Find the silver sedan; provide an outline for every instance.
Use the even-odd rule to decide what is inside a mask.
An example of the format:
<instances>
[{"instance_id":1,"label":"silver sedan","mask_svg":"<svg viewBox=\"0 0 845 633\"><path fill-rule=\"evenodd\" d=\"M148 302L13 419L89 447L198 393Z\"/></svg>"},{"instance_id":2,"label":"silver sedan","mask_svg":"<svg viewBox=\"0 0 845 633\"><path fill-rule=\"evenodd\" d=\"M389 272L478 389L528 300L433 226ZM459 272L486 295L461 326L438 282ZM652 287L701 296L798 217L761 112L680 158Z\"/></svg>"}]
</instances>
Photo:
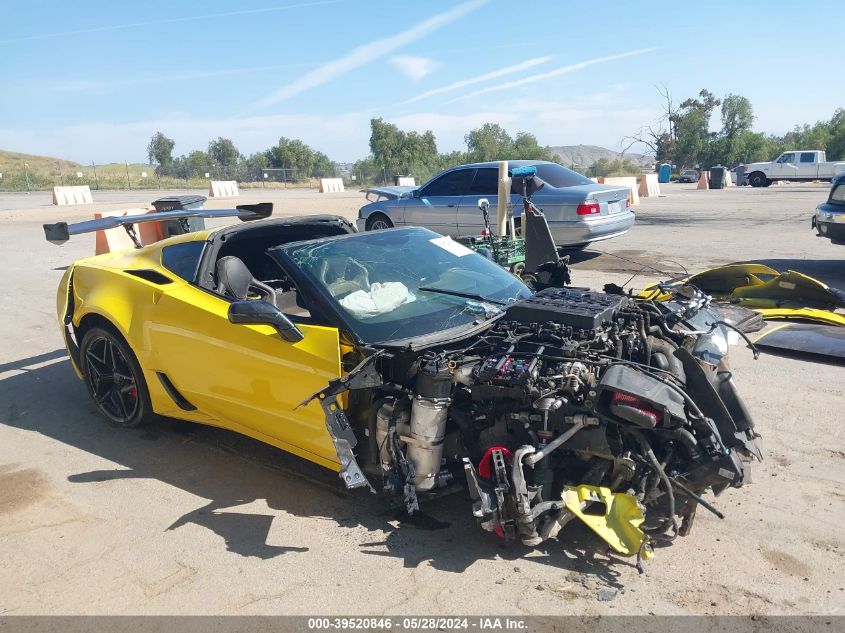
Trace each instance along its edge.
<instances>
[{"instance_id":1,"label":"silver sedan","mask_svg":"<svg viewBox=\"0 0 845 633\"><path fill-rule=\"evenodd\" d=\"M488 162L458 166L442 172L418 188L384 187L385 195L360 209L357 226L360 231L385 229L397 226L421 226L454 237L479 234L484 227L482 215L477 206L479 198L487 198L493 210L498 202L498 162ZM556 243L561 246L579 246L624 234L634 225L635 217L629 202L630 191L627 187L599 184L556 163L537 161L518 160L508 162L511 168L533 165L537 170L537 176L547 184L531 198L538 207L543 210ZM518 226L522 208L519 182L514 182L509 205Z\"/></svg>"}]
</instances>

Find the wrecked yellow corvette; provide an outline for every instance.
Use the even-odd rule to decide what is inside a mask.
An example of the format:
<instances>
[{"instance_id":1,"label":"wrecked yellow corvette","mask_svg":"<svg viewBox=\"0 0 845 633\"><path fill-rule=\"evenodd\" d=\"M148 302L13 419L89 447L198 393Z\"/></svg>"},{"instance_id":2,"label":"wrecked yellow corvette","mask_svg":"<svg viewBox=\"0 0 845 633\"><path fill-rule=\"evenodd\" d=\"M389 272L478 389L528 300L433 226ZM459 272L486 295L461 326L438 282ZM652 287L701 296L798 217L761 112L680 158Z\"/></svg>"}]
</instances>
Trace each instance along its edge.
<instances>
[{"instance_id":1,"label":"wrecked yellow corvette","mask_svg":"<svg viewBox=\"0 0 845 633\"><path fill-rule=\"evenodd\" d=\"M727 362L729 326L708 308L709 297L693 289L667 290L666 301L637 302L626 296L551 286L536 293L491 261L451 240L421 228L402 228L359 234L341 217L258 220L216 230L187 233L136 249L80 260L68 269L58 291L58 314L73 362L101 413L120 426L135 426L161 414L241 432L339 472L345 486L394 494L412 514L423 499L451 490L467 490L474 515L486 531L533 546L555 536L570 520L581 520L622 555L649 556L649 540L688 534L698 505L722 516L703 496L746 483L750 461L760 457L752 420L738 395ZM135 216L73 225L45 225L48 240L60 242L76 233L151 220Z\"/></svg>"}]
</instances>

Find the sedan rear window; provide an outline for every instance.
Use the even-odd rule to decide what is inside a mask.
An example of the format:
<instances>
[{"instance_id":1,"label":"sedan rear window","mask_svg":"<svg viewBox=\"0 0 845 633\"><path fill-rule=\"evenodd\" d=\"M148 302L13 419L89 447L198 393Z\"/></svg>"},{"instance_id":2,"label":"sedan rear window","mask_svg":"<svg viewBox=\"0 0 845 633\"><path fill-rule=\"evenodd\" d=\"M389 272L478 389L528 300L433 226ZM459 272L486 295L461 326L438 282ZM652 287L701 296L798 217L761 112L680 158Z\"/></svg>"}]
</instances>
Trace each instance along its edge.
<instances>
[{"instance_id":1,"label":"sedan rear window","mask_svg":"<svg viewBox=\"0 0 845 633\"><path fill-rule=\"evenodd\" d=\"M550 186L558 188L589 184L593 184L593 181L586 177L561 165L552 163L536 164L537 176Z\"/></svg>"}]
</instances>

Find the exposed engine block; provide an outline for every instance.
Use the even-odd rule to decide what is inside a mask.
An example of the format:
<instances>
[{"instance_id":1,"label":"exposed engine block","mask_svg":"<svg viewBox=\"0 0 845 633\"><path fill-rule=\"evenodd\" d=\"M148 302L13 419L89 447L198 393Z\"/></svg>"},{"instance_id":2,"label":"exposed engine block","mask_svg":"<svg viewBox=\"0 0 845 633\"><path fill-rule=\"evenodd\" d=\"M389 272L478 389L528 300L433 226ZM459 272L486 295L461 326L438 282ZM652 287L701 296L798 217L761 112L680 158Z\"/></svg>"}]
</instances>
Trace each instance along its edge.
<instances>
[{"instance_id":1,"label":"exposed engine block","mask_svg":"<svg viewBox=\"0 0 845 633\"><path fill-rule=\"evenodd\" d=\"M417 509L417 495L465 479L482 527L532 546L556 534L570 519L601 520L593 529L622 534L619 525L614 526L610 506L627 507L642 536L640 541L610 544L625 554L641 554L650 535L688 533L698 504L713 508L701 496L708 488L717 494L746 481L748 461L759 455L751 421L736 392L723 359L716 354L727 332L700 300L639 304L625 296L553 287L510 305L490 329L455 345L382 359L382 373L396 377L392 390L384 396L374 418L380 468L386 488L404 496L409 512Z\"/></svg>"}]
</instances>

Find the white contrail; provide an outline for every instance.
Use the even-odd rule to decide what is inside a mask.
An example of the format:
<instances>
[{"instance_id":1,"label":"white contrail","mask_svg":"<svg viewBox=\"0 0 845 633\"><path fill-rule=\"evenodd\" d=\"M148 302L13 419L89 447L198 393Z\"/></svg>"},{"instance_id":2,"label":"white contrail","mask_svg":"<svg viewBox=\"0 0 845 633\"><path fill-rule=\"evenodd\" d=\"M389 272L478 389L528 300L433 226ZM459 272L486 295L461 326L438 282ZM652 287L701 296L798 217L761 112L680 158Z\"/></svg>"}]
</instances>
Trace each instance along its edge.
<instances>
[{"instance_id":1,"label":"white contrail","mask_svg":"<svg viewBox=\"0 0 845 633\"><path fill-rule=\"evenodd\" d=\"M356 47L344 56L326 63L295 81L282 87L263 99L254 104L254 108L264 108L283 101L312 88L325 84L349 71L386 56L401 47L419 39L440 28L449 24L482 6L488 0L472 0L461 4L448 11L436 15L400 33Z\"/></svg>"},{"instance_id":2,"label":"white contrail","mask_svg":"<svg viewBox=\"0 0 845 633\"><path fill-rule=\"evenodd\" d=\"M329 4L337 4L345 0L316 0L316 1L294 4L254 9L249 9L218 13L171 18L107 26L76 30L32 35L0 40L0 44L43 39L72 35L90 34L134 28L224 17L229 17L272 12L290 9L310 7Z\"/></svg>"},{"instance_id":3,"label":"white contrail","mask_svg":"<svg viewBox=\"0 0 845 633\"><path fill-rule=\"evenodd\" d=\"M83 92L141 85L164 83L180 81L190 81L205 78L231 76L281 70L300 69L318 66L320 62L304 62L300 63L259 66L212 70L190 71L171 73L162 73L115 80L111 79L103 80L72 79L53 82L48 85L39 84L46 92Z\"/></svg>"},{"instance_id":4,"label":"white contrail","mask_svg":"<svg viewBox=\"0 0 845 633\"><path fill-rule=\"evenodd\" d=\"M468 79L458 81L443 87L433 89L404 101L399 105L406 105L437 95L477 83L491 80L545 63L551 59L551 55L527 60L520 63Z\"/></svg>"},{"instance_id":5,"label":"white contrail","mask_svg":"<svg viewBox=\"0 0 845 633\"><path fill-rule=\"evenodd\" d=\"M655 48L646 48L598 58L561 67L545 73L540 73L523 78L484 88L456 98L446 102L451 103L466 100L484 94L492 92L515 88L576 71L593 65L639 55L658 50Z\"/></svg>"}]
</instances>

